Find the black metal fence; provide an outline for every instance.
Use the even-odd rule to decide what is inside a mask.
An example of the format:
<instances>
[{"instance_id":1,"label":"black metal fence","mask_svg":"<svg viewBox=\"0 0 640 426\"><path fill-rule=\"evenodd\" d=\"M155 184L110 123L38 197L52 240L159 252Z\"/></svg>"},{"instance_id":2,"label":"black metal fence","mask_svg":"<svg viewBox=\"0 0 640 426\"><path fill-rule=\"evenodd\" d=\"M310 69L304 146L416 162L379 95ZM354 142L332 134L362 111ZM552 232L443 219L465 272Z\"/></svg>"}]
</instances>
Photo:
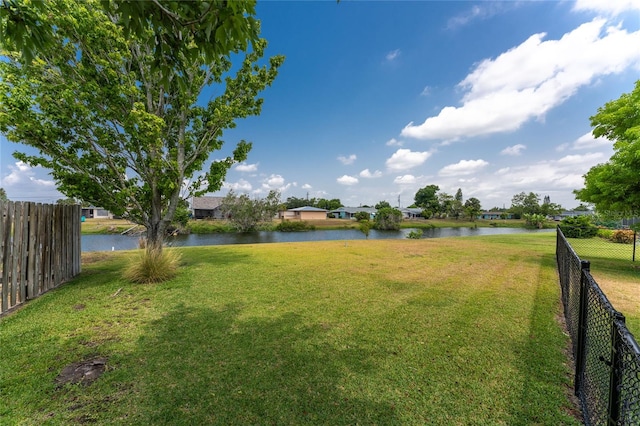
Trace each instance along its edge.
<instances>
[{"instance_id":1,"label":"black metal fence","mask_svg":"<svg viewBox=\"0 0 640 426\"><path fill-rule=\"evenodd\" d=\"M624 316L615 310L591 275L589 262L580 259L558 227L557 236L556 256L567 327L572 341L575 361L575 393L581 404L585 425L640 425L640 348L625 324Z\"/></svg>"}]
</instances>

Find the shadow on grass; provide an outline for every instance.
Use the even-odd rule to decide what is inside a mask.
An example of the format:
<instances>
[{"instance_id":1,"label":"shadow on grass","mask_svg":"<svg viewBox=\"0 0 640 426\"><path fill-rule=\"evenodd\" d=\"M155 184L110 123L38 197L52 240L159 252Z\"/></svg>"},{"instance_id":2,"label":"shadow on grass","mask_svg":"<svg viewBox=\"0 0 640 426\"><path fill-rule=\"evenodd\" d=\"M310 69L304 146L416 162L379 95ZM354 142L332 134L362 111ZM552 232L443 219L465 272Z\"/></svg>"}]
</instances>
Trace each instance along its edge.
<instances>
[{"instance_id":1,"label":"shadow on grass","mask_svg":"<svg viewBox=\"0 0 640 426\"><path fill-rule=\"evenodd\" d=\"M515 345L514 350L519 357L518 367L521 371L524 378L520 399L519 410L513 412L509 424L516 425L525 424L579 424L579 410L569 399L572 393L570 371L567 365L571 361L566 357L571 356L567 336L563 334L558 316L563 315L560 299L559 283L557 289L552 288L553 283L547 284L545 277L540 277L535 291L530 320L529 334L525 341ZM555 268L555 257L548 255L540 259L542 269ZM549 410L542 410L541 407L552 407L556 405L557 409L555 413ZM564 418L562 423L558 423L557 418ZM570 352L562 352L565 347ZM522 421L528 419L527 423Z\"/></svg>"},{"instance_id":2,"label":"shadow on grass","mask_svg":"<svg viewBox=\"0 0 640 426\"><path fill-rule=\"evenodd\" d=\"M366 362L370 355L360 349L348 346L338 347L327 343L325 327L304 325L299 315L291 314L276 318L242 318L242 310L234 305L218 311L208 308L188 308L181 305L150 325L132 359L139 360L141 371L135 374L137 394L127 415L136 422L151 424L351 424L359 423L394 424L400 423L390 404L366 399L366 388L355 398L341 387L349 376L366 372L373 367Z\"/></svg>"}]
</instances>

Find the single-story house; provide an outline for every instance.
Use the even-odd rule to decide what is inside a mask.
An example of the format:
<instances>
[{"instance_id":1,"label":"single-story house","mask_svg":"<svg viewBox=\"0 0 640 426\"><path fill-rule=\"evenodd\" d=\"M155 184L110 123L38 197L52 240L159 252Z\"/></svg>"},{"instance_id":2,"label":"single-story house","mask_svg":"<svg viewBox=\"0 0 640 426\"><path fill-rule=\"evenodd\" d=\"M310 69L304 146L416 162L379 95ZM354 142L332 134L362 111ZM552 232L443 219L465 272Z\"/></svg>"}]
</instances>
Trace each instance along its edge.
<instances>
[{"instance_id":1,"label":"single-story house","mask_svg":"<svg viewBox=\"0 0 640 426\"><path fill-rule=\"evenodd\" d=\"M356 213L360 212L364 212L369 213L371 219L374 219L377 209L368 207L342 207L330 211L329 214L333 214L335 218L346 219L354 219Z\"/></svg>"},{"instance_id":2,"label":"single-story house","mask_svg":"<svg viewBox=\"0 0 640 426\"><path fill-rule=\"evenodd\" d=\"M479 219L494 220L503 219L503 214L505 219L511 219L513 218L513 214L508 212L492 211L488 211L481 213L478 217Z\"/></svg>"},{"instance_id":3,"label":"single-story house","mask_svg":"<svg viewBox=\"0 0 640 426\"><path fill-rule=\"evenodd\" d=\"M326 219L328 210L309 206L301 207L278 212L278 219L293 220L319 220Z\"/></svg>"},{"instance_id":4,"label":"single-story house","mask_svg":"<svg viewBox=\"0 0 640 426\"><path fill-rule=\"evenodd\" d=\"M191 207L193 218L198 219L210 218L217 219L223 219L223 214L220 207L225 197L219 197L205 196L203 197L192 197Z\"/></svg>"},{"instance_id":5,"label":"single-story house","mask_svg":"<svg viewBox=\"0 0 640 426\"><path fill-rule=\"evenodd\" d=\"M88 207L81 207L81 216L87 219L113 219L113 214L107 210L103 208L99 207L90 206Z\"/></svg>"},{"instance_id":6,"label":"single-story house","mask_svg":"<svg viewBox=\"0 0 640 426\"><path fill-rule=\"evenodd\" d=\"M594 213L591 211L587 211L589 210L584 211L580 210L573 210L571 211L562 211L562 212L558 214L553 216L552 219L556 221L560 221L565 218L568 217L574 217L587 215L591 215Z\"/></svg>"},{"instance_id":7,"label":"single-story house","mask_svg":"<svg viewBox=\"0 0 640 426\"><path fill-rule=\"evenodd\" d=\"M422 209L420 208L401 208L399 209L402 213L403 217L403 219L414 219L421 218L422 216Z\"/></svg>"}]
</instances>

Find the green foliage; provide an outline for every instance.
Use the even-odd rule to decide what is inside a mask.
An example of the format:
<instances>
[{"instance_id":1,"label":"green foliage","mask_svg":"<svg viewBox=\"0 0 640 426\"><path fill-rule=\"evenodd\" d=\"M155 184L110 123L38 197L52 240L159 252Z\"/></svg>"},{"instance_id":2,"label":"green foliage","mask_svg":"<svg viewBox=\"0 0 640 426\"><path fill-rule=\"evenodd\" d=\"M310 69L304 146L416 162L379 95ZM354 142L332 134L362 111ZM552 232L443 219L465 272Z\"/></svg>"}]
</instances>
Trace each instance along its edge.
<instances>
[{"instance_id":1,"label":"green foliage","mask_svg":"<svg viewBox=\"0 0 640 426\"><path fill-rule=\"evenodd\" d=\"M568 238L591 238L597 235L598 231L597 227L591 223L591 218L587 216L575 216L573 217L567 217L562 220L559 226L563 234Z\"/></svg>"},{"instance_id":2,"label":"green foliage","mask_svg":"<svg viewBox=\"0 0 640 426\"><path fill-rule=\"evenodd\" d=\"M100 0L91 2L90 7L117 19L116 24L121 28L127 38L150 38L153 42L150 46L154 53L153 70L163 76L163 83L169 83L178 73L188 71L183 65L203 59L207 62L215 62L221 57L247 50L249 46L259 41L259 21L254 17L256 0L236 0L232 2L187 2L121 1ZM19 51L25 63L29 64L42 53L55 48L56 24L41 17L47 13L51 13L53 1L25 1L5 0L0 3L0 37L9 49Z\"/></svg>"},{"instance_id":3,"label":"green foliage","mask_svg":"<svg viewBox=\"0 0 640 426\"><path fill-rule=\"evenodd\" d=\"M375 209L380 210L378 209L386 208L390 208L391 206L389 202L384 200L379 202L375 205Z\"/></svg>"},{"instance_id":4,"label":"green foliage","mask_svg":"<svg viewBox=\"0 0 640 426\"><path fill-rule=\"evenodd\" d=\"M162 250L153 249L149 250L140 250L135 254L131 256L128 264L123 273L124 278L134 283L144 284L165 282L173 278L177 273L181 258L180 254L175 250Z\"/></svg>"},{"instance_id":5,"label":"green foliage","mask_svg":"<svg viewBox=\"0 0 640 426\"><path fill-rule=\"evenodd\" d=\"M422 229L416 229L418 230L413 230L408 233L406 238L411 239L420 239L423 237L423 233Z\"/></svg>"},{"instance_id":6,"label":"green foliage","mask_svg":"<svg viewBox=\"0 0 640 426\"><path fill-rule=\"evenodd\" d=\"M189 220L187 227L188 233L199 234L221 233L226 232L232 232L236 229L228 222L223 220L208 220L205 219L201 220Z\"/></svg>"},{"instance_id":7,"label":"green foliage","mask_svg":"<svg viewBox=\"0 0 640 426\"><path fill-rule=\"evenodd\" d=\"M67 205L72 205L81 204L80 201L79 201L74 198L63 198L65 199L60 199L56 200L56 204Z\"/></svg>"},{"instance_id":8,"label":"green foliage","mask_svg":"<svg viewBox=\"0 0 640 426\"><path fill-rule=\"evenodd\" d=\"M482 210L480 201L476 197L472 197L465 201L464 206L464 210L470 221L475 221L478 216Z\"/></svg>"},{"instance_id":9,"label":"green foliage","mask_svg":"<svg viewBox=\"0 0 640 426\"><path fill-rule=\"evenodd\" d=\"M364 235L367 240L370 233L370 231L373 226L372 222L370 220L366 219L359 222L359 229Z\"/></svg>"},{"instance_id":10,"label":"green foliage","mask_svg":"<svg viewBox=\"0 0 640 426\"><path fill-rule=\"evenodd\" d=\"M9 201L8 197L7 196L6 191L4 188L0 188L0 202L5 202Z\"/></svg>"},{"instance_id":11,"label":"green foliage","mask_svg":"<svg viewBox=\"0 0 640 426\"><path fill-rule=\"evenodd\" d=\"M517 219L524 217L525 214L538 214L541 212L539 203L540 199L539 195L532 192L528 194L521 192L521 193L514 195L511 202L511 206L509 210Z\"/></svg>"},{"instance_id":12,"label":"green foliage","mask_svg":"<svg viewBox=\"0 0 640 426\"><path fill-rule=\"evenodd\" d=\"M359 211L354 214L354 218L358 221L366 221L370 220L370 214L367 212L363 211Z\"/></svg>"},{"instance_id":13,"label":"green foliage","mask_svg":"<svg viewBox=\"0 0 640 426\"><path fill-rule=\"evenodd\" d=\"M613 142L614 153L608 162L599 164L591 168L584 176L584 188L574 191L576 198L584 202L593 204L598 211L612 211L627 212L640 210L640 175L638 171L640 167L640 80L638 80L633 91L623 95L618 99L607 103L598 109L597 113L590 118L594 137L604 137Z\"/></svg>"},{"instance_id":14,"label":"green foliage","mask_svg":"<svg viewBox=\"0 0 640 426\"><path fill-rule=\"evenodd\" d=\"M428 185L418 190L414 197L415 204L419 207L425 210L430 213L429 216L423 216L426 218L430 217L434 214L439 211L439 203L437 193L439 190L439 186L435 185Z\"/></svg>"},{"instance_id":15,"label":"green foliage","mask_svg":"<svg viewBox=\"0 0 640 426\"><path fill-rule=\"evenodd\" d=\"M304 221L297 221L283 220L274 228L278 231L285 232L295 232L315 230L315 226Z\"/></svg>"},{"instance_id":16,"label":"green foliage","mask_svg":"<svg viewBox=\"0 0 640 426\"><path fill-rule=\"evenodd\" d=\"M543 229L545 224L547 220L545 215L541 214L531 214L525 213L524 216L527 225L530 226L540 229Z\"/></svg>"},{"instance_id":17,"label":"green foliage","mask_svg":"<svg viewBox=\"0 0 640 426\"><path fill-rule=\"evenodd\" d=\"M186 227L190 218L191 214L188 203L184 201L178 205L175 212L172 224L178 225L184 228Z\"/></svg>"},{"instance_id":18,"label":"green foliage","mask_svg":"<svg viewBox=\"0 0 640 426\"><path fill-rule=\"evenodd\" d=\"M280 203L279 192L271 190L266 198L262 199L256 198L252 199L246 194L237 195L231 190L222 202L220 208L224 215L235 228L240 232L248 232L255 231L260 224L272 221L278 210Z\"/></svg>"},{"instance_id":19,"label":"green foliage","mask_svg":"<svg viewBox=\"0 0 640 426\"><path fill-rule=\"evenodd\" d=\"M609 240L616 243L627 244L631 244L634 242L636 235L635 231L626 229L628 230L614 230L610 236Z\"/></svg>"},{"instance_id":20,"label":"green foliage","mask_svg":"<svg viewBox=\"0 0 640 426\"><path fill-rule=\"evenodd\" d=\"M374 220L374 225L375 229L382 230L400 230L400 224L402 221L402 213L398 209L392 208L384 208L377 211Z\"/></svg>"},{"instance_id":21,"label":"green foliage","mask_svg":"<svg viewBox=\"0 0 640 426\"><path fill-rule=\"evenodd\" d=\"M320 208L328 210L334 210L342 207L342 202L338 199L334 199L328 200L323 198L319 199L313 198L310 199L306 198L288 197L284 204L286 209L291 209L308 206Z\"/></svg>"},{"instance_id":22,"label":"green foliage","mask_svg":"<svg viewBox=\"0 0 640 426\"><path fill-rule=\"evenodd\" d=\"M223 148L223 131L235 127L235 119L261 114L262 100L257 95L274 81L284 57L277 56L260 66L267 42L250 34L256 29L252 2L184 2L107 2L103 4L123 20L114 22L97 1L56 0L48 2L3 2L0 11L0 31L10 36L0 40L6 59L0 62L0 130L11 141L22 143L38 149L38 155L15 154L17 158L30 165L48 168L62 193L101 207L146 227L148 241L160 248L165 233L182 199L219 190L229 167L247 158L252 143L240 141L231 154L213 162L207 172L199 174L212 153ZM31 43L37 48L30 63L21 55L31 42L19 34L44 34L46 39ZM218 95L205 104L199 103L204 88L213 88ZM228 56L230 52L237 53L240 62L234 66ZM249 53L242 54L249 40L253 46ZM151 10L162 6L162 13L150 14ZM190 26L180 28L181 22L191 22ZM206 38L211 44L197 44ZM18 22L24 16L27 23Z\"/></svg>"},{"instance_id":23,"label":"green foliage","mask_svg":"<svg viewBox=\"0 0 640 426\"><path fill-rule=\"evenodd\" d=\"M614 231L613 229L607 229L598 227L598 230L596 235L601 238L609 240L612 236Z\"/></svg>"}]
</instances>

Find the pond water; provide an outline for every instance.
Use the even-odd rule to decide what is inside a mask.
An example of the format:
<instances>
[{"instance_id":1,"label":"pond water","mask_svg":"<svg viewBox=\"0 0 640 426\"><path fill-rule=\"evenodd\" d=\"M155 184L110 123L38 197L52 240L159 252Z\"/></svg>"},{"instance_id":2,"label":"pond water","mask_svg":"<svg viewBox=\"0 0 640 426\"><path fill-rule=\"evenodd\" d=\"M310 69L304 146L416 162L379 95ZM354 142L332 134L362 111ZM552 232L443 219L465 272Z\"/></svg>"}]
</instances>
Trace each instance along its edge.
<instances>
[{"instance_id":1,"label":"pond water","mask_svg":"<svg viewBox=\"0 0 640 426\"><path fill-rule=\"evenodd\" d=\"M316 241L339 240L363 240L366 236L358 229L345 229L343 230L320 230L301 232L287 232L265 231L250 233L226 233L181 235L167 238L166 242L169 247L242 244ZM111 235L81 235L82 252L121 250L128 250L138 248L139 236ZM423 230L423 238L433 238L463 236L474 236L540 232L551 232L555 230L531 230L519 228L482 228L436 228ZM413 229L402 229L398 231L384 231L370 230L369 239L404 239Z\"/></svg>"}]
</instances>

